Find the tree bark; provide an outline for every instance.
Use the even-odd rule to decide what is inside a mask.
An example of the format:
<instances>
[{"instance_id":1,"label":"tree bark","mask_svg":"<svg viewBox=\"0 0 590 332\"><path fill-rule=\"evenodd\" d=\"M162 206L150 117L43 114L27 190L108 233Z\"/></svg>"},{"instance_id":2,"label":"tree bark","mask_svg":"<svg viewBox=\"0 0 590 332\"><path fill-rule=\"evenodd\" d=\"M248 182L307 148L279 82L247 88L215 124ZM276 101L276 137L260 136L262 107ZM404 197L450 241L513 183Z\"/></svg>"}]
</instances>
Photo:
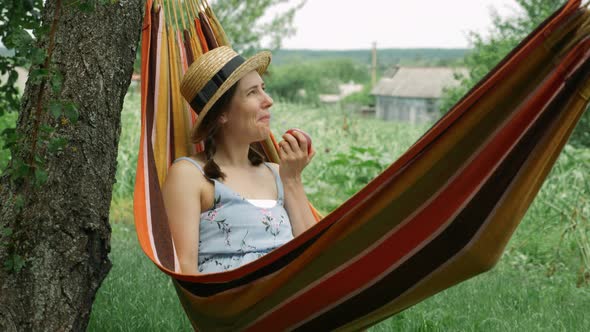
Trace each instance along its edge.
<instances>
[{"instance_id":1,"label":"tree bark","mask_svg":"<svg viewBox=\"0 0 590 332\"><path fill-rule=\"evenodd\" d=\"M36 151L46 159L45 165L37 165L48 173L47 183L37 187L26 181L11 181L6 172L0 179L0 230L10 228L13 235L1 237L0 251L0 331L80 331L86 329L95 294L111 267L109 258L111 230L108 219L112 188L115 176L122 104L130 82L142 23L144 4L143 0L93 1L47 0L43 13L44 26L50 27L55 23L56 31L40 42L46 50L52 37L55 43L50 61L63 75L62 92L54 93L49 84L37 85L27 82L16 130L26 138L7 170L15 169L14 161L20 159L28 162L35 132L40 133L35 124L38 119L42 125L55 128L54 136L65 138L68 143L60 152L50 153L41 144ZM71 123L64 118L54 119L46 109L50 99L75 102L80 118ZM26 261L24 267L18 271L8 271L1 266L14 255L18 255ZM97 4L93 10L80 10L80 2ZM41 112L36 112L41 99Z\"/></svg>"}]
</instances>

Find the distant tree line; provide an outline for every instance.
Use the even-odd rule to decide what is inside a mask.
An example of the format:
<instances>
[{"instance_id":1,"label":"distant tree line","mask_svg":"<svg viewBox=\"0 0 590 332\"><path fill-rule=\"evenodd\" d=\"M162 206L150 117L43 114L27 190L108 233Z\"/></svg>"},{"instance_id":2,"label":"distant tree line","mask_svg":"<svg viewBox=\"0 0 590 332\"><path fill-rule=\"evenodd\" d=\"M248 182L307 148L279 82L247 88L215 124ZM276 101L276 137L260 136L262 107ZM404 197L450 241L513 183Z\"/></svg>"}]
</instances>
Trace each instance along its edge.
<instances>
[{"instance_id":1,"label":"distant tree line","mask_svg":"<svg viewBox=\"0 0 590 332\"><path fill-rule=\"evenodd\" d=\"M370 79L370 74L369 69L366 65L354 61L350 59L340 58L334 59L327 59L297 62L280 65L273 65L265 79L269 93L276 99L292 102L297 102L315 104L319 104L319 94L338 94L340 84L352 81L356 83L365 84L369 83Z\"/></svg>"},{"instance_id":2,"label":"distant tree line","mask_svg":"<svg viewBox=\"0 0 590 332\"><path fill-rule=\"evenodd\" d=\"M427 48L422 48L418 49L377 49L377 56L378 66L385 69L395 65L407 65L448 66L461 64L463 57L468 53L469 49L449 49ZM369 66L372 60L372 52L368 47L367 49L351 50L278 50L273 53L273 64L278 65L308 61L338 59L349 59L357 63Z\"/></svg>"},{"instance_id":3,"label":"distant tree line","mask_svg":"<svg viewBox=\"0 0 590 332\"><path fill-rule=\"evenodd\" d=\"M462 85L447 90L444 95L441 110L446 112L464 95L505 57L511 50L543 21L563 5L564 0L515 0L521 9L516 14L503 18L496 11L492 12L493 27L487 37L474 32L470 33L470 42L474 49L465 56L464 62L469 71L468 75L460 77ZM582 117L569 142L571 145L590 147L590 112L586 111Z\"/></svg>"}]
</instances>

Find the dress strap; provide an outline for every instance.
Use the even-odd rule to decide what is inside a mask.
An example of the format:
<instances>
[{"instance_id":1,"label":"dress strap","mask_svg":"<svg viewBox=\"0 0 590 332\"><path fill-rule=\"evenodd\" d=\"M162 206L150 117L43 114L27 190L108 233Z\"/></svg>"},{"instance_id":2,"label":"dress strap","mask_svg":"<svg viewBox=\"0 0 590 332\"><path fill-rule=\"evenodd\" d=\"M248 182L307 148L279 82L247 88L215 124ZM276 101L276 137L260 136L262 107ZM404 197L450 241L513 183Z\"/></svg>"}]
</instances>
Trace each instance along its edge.
<instances>
[{"instance_id":1,"label":"dress strap","mask_svg":"<svg viewBox=\"0 0 590 332\"><path fill-rule=\"evenodd\" d=\"M175 163L179 161L184 160L188 161L195 165L201 172L204 176L205 174L205 173L203 169L194 159L187 157L181 157L177 159L173 162Z\"/></svg>"},{"instance_id":2,"label":"dress strap","mask_svg":"<svg viewBox=\"0 0 590 332\"><path fill-rule=\"evenodd\" d=\"M282 182L278 173L269 163L265 162L263 163L271 170L274 175L277 188L278 192L278 200L282 203L284 200L284 191Z\"/></svg>"}]
</instances>

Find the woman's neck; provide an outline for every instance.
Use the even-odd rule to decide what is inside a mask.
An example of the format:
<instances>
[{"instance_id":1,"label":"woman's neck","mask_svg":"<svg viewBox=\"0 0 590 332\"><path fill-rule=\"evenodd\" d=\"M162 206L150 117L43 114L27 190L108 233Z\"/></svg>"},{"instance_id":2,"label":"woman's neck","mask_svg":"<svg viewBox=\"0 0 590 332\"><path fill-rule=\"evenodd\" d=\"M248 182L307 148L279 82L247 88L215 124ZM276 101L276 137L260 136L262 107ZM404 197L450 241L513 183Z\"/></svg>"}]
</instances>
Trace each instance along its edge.
<instances>
[{"instance_id":1,"label":"woman's neck","mask_svg":"<svg viewBox=\"0 0 590 332\"><path fill-rule=\"evenodd\" d=\"M213 157L215 161L219 166L230 167L249 167L251 164L248 157L249 149L249 143L237 140L233 140L229 137L221 137L216 140L216 151Z\"/></svg>"}]
</instances>

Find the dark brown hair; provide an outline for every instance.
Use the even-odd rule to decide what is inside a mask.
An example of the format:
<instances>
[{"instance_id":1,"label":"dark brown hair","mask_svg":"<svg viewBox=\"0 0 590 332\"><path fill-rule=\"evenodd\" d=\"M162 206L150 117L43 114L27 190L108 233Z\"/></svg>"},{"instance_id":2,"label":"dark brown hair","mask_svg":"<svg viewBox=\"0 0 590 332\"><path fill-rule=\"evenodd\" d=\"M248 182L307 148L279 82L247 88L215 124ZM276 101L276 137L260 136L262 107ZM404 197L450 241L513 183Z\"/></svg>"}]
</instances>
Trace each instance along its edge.
<instances>
[{"instance_id":1,"label":"dark brown hair","mask_svg":"<svg viewBox=\"0 0 590 332\"><path fill-rule=\"evenodd\" d=\"M197 143L204 140L204 150L206 161L204 168L205 175L209 178L218 179L225 179L225 175L216 163L213 158L216 151L216 146L215 137L221 127L218 119L226 109L236 92L238 83L236 83L226 91L215 103L207 113L205 117L197 129L192 132L192 143ZM251 145L248 154L248 158L252 165L256 166L262 163L266 159L262 153L256 148Z\"/></svg>"}]
</instances>

